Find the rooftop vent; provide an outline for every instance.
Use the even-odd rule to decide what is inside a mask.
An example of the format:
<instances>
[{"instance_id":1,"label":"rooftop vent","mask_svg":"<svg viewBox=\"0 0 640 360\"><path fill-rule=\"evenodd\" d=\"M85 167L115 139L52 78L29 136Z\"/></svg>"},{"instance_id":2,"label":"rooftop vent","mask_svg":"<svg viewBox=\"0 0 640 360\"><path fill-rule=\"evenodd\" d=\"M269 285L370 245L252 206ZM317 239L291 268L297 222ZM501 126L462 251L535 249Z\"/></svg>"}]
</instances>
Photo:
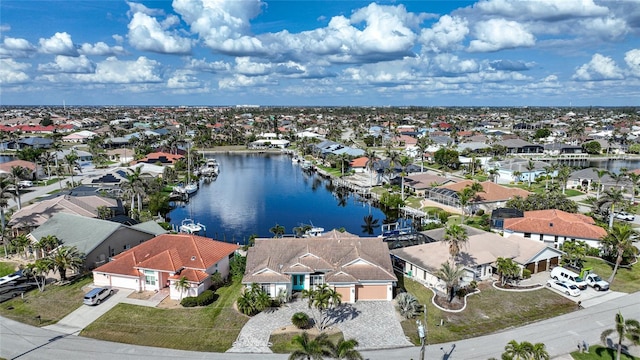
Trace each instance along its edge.
<instances>
[{"instance_id":1,"label":"rooftop vent","mask_svg":"<svg viewBox=\"0 0 640 360\"><path fill-rule=\"evenodd\" d=\"M553 227L553 223L549 223L549 226L552 227Z\"/></svg>"},{"instance_id":2,"label":"rooftop vent","mask_svg":"<svg viewBox=\"0 0 640 360\"><path fill-rule=\"evenodd\" d=\"M191 261L195 261L196 260L196 256L192 256L191 259Z\"/></svg>"}]
</instances>

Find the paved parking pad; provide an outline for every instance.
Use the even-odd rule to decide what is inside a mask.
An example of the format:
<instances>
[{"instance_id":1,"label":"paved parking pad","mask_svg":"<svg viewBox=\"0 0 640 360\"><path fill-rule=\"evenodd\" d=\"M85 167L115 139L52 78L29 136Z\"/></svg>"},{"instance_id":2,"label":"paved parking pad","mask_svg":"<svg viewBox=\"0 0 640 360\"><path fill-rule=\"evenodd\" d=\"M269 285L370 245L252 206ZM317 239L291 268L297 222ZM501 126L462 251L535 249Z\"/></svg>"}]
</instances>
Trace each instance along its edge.
<instances>
[{"instance_id":1,"label":"paved parking pad","mask_svg":"<svg viewBox=\"0 0 640 360\"><path fill-rule=\"evenodd\" d=\"M336 316L338 320L329 326L340 328L346 339L353 338L359 342L359 350L394 348L412 346L406 337L395 314L395 310L391 302L376 301L372 302L362 302L354 304L345 304ZM263 312L254 316L246 323L232 347L226 352L247 353L271 353L269 346L269 337L273 331L291 324L291 318L293 314L300 311L310 313L306 301L295 301L279 308Z\"/></svg>"}]
</instances>

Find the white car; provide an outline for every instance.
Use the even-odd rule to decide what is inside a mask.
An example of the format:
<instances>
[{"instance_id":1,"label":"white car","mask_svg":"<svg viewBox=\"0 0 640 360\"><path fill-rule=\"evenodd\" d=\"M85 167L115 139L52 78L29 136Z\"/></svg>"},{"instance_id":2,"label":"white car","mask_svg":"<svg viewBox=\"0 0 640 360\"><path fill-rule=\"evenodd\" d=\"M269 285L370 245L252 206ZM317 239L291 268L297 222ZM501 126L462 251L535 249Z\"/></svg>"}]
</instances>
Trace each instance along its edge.
<instances>
[{"instance_id":1,"label":"white car","mask_svg":"<svg viewBox=\"0 0 640 360\"><path fill-rule=\"evenodd\" d=\"M633 214L630 214L625 212L621 212L619 213L615 213L615 218L622 220L629 221L634 221L635 217Z\"/></svg>"},{"instance_id":2,"label":"white car","mask_svg":"<svg viewBox=\"0 0 640 360\"><path fill-rule=\"evenodd\" d=\"M19 188L24 188L31 187L33 186L33 182L29 180L23 180L18 183Z\"/></svg>"},{"instance_id":3,"label":"white car","mask_svg":"<svg viewBox=\"0 0 640 360\"><path fill-rule=\"evenodd\" d=\"M563 281L555 280L551 279L547 281L547 286L551 288L559 291L567 295L574 296L579 296L581 292L579 288L575 285L569 284Z\"/></svg>"}]
</instances>

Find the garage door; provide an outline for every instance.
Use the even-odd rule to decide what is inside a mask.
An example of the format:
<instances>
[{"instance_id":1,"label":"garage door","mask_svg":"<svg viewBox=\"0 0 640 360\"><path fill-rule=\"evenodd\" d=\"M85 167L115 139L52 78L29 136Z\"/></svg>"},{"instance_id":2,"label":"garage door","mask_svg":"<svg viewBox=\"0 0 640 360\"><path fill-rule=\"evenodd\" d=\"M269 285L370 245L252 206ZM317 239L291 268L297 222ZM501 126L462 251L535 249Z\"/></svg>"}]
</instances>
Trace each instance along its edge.
<instances>
[{"instance_id":1,"label":"garage door","mask_svg":"<svg viewBox=\"0 0 640 360\"><path fill-rule=\"evenodd\" d=\"M559 257L555 257L550 259L550 268L552 268L558 265L559 259Z\"/></svg>"},{"instance_id":2,"label":"garage door","mask_svg":"<svg viewBox=\"0 0 640 360\"><path fill-rule=\"evenodd\" d=\"M387 300L387 285L356 285L356 301L365 300Z\"/></svg>"},{"instance_id":3,"label":"garage door","mask_svg":"<svg viewBox=\"0 0 640 360\"><path fill-rule=\"evenodd\" d=\"M547 269L547 261L545 260L543 260L538 263L538 272L546 271Z\"/></svg>"},{"instance_id":4,"label":"garage door","mask_svg":"<svg viewBox=\"0 0 640 360\"><path fill-rule=\"evenodd\" d=\"M530 271L532 274L535 273L535 263L530 263L526 265L526 269Z\"/></svg>"},{"instance_id":5,"label":"garage door","mask_svg":"<svg viewBox=\"0 0 640 360\"><path fill-rule=\"evenodd\" d=\"M337 287L336 286L335 291L341 295L341 301L347 303L348 303L352 302L351 297L351 288L349 287Z\"/></svg>"}]
</instances>

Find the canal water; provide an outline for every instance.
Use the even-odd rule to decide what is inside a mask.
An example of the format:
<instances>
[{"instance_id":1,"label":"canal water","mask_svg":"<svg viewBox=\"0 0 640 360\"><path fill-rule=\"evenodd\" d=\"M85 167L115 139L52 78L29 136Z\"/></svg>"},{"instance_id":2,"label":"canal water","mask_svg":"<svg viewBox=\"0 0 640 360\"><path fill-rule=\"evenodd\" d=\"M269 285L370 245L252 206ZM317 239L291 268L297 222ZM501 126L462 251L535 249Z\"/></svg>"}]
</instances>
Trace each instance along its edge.
<instances>
[{"instance_id":1,"label":"canal water","mask_svg":"<svg viewBox=\"0 0 640 360\"><path fill-rule=\"evenodd\" d=\"M244 244L253 233L261 237L273 237L268 230L277 224L284 226L286 234L293 234L293 228L306 223L329 230L343 228L350 233L361 236L376 236L381 233L380 226L385 218L382 211L362 201L355 195L350 194L338 195L331 189L330 181L314 173L307 173L287 155L275 154L216 154L215 157L220 165L220 173L216 180L209 183L201 181L199 190L193 195L188 203L180 205L170 212L171 224L177 228L183 219L190 218L206 226L206 236L224 241ZM371 235L363 231L364 217L370 214L379 221Z\"/></svg>"}]
</instances>

